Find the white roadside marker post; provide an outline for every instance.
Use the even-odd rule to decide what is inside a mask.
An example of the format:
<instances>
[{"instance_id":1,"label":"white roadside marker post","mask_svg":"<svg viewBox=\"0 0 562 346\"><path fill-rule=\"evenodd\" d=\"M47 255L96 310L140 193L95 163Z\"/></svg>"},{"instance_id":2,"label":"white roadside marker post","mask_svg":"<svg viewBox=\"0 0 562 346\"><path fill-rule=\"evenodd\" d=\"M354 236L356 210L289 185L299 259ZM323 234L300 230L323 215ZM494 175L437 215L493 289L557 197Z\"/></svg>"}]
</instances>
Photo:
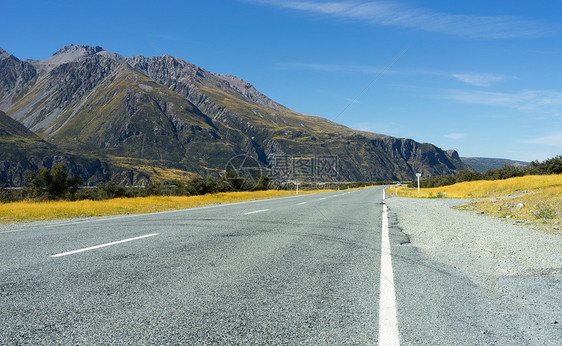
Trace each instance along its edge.
<instances>
[{"instance_id":1,"label":"white roadside marker post","mask_svg":"<svg viewBox=\"0 0 562 346\"><path fill-rule=\"evenodd\" d=\"M300 182L295 180L291 180L286 182L288 183L286 184L290 184L291 183L295 185L296 187L296 195L298 195L299 191L299 186ZM291 190L292 192L292 188L291 186Z\"/></svg>"},{"instance_id":2,"label":"white roadside marker post","mask_svg":"<svg viewBox=\"0 0 562 346\"><path fill-rule=\"evenodd\" d=\"M420 193L420 181L421 173L417 173L416 175L417 179L418 193L419 195Z\"/></svg>"}]
</instances>

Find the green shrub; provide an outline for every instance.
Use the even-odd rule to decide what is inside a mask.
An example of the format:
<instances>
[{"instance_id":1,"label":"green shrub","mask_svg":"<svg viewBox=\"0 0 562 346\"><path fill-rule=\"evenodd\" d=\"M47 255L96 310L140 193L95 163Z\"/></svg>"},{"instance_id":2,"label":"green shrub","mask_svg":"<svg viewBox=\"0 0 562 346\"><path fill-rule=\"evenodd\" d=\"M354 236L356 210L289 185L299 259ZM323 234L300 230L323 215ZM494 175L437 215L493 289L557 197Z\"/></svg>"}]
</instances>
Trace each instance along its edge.
<instances>
[{"instance_id":1,"label":"green shrub","mask_svg":"<svg viewBox=\"0 0 562 346\"><path fill-rule=\"evenodd\" d=\"M462 182L469 181L482 180L484 175L476 171L467 170L463 170L458 173L456 177L456 182Z\"/></svg>"},{"instance_id":2,"label":"green shrub","mask_svg":"<svg viewBox=\"0 0 562 346\"><path fill-rule=\"evenodd\" d=\"M562 174L562 155L558 155L558 156L548 159L543 162L533 161L528 169L531 172L528 174L538 174L536 175L545 174Z\"/></svg>"},{"instance_id":3,"label":"green shrub","mask_svg":"<svg viewBox=\"0 0 562 346\"><path fill-rule=\"evenodd\" d=\"M3 186L1 187L0 188L0 203L6 203L23 200L24 196L24 190L8 189Z\"/></svg>"},{"instance_id":4,"label":"green shrub","mask_svg":"<svg viewBox=\"0 0 562 346\"><path fill-rule=\"evenodd\" d=\"M552 219L556 218L557 214L557 209L552 206L546 203L542 202L541 202L537 205L537 209L533 212L532 211L533 216L537 219Z\"/></svg>"},{"instance_id":5,"label":"green shrub","mask_svg":"<svg viewBox=\"0 0 562 346\"><path fill-rule=\"evenodd\" d=\"M96 186L95 191L97 199L108 199L122 197L126 196L126 189L123 187L118 185L114 182L110 181L110 182L101 183Z\"/></svg>"},{"instance_id":6,"label":"green shrub","mask_svg":"<svg viewBox=\"0 0 562 346\"><path fill-rule=\"evenodd\" d=\"M502 168L496 169L491 169L487 171L483 174L482 178L486 180L496 180L507 179L515 177L524 176L529 174L528 167L518 167L512 166L505 164Z\"/></svg>"},{"instance_id":7,"label":"green shrub","mask_svg":"<svg viewBox=\"0 0 562 346\"><path fill-rule=\"evenodd\" d=\"M426 179L420 179L420 188L430 188L443 186L455 184L456 180L455 176L451 175L445 175L441 176L436 176ZM408 184L408 187L417 188L417 180L414 180Z\"/></svg>"},{"instance_id":8,"label":"green shrub","mask_svg":"<svg viewBox=\"0 0 562 346\"><path fill-rule=\"evenodd\" d=\"M28 177L28 183L27 188L31 197L36 198L49 200L50 199L60 199L64 198L72 200L82 180L82 177L70 177L65 173L66 169L65 164L61 163L52 167L51 170L44 168L35 173L31 173Z\"/></svg>"}]
</instances>

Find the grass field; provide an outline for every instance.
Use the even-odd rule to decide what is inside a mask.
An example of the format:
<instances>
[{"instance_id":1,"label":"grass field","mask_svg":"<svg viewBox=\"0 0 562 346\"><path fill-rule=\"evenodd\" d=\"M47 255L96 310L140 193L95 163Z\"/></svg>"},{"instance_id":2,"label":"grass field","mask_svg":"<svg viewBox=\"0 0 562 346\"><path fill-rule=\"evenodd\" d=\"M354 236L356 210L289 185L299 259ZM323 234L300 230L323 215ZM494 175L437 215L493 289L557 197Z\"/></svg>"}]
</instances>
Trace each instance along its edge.
<instances>
[{"instance_id":1,"label":"grass field","mask_svg":"<svg viewBox=\"0 0 562 346\"><path fill-rule=\"evenodd\" d=\"M409 197L436 198L454 198L473 199L473 202L458 209L481 212L512 220L516 223L526 223L539 225L541 229L551 232L561 234L562 222L562 175L540 175L519 177L503 180L465 182L443 187L421 189L419 196L416 188L399 187L398 189L392 188L387 189L387 194Z\"/></svg>"},{"instance_id":2,"label":"grass field","mask_svg":"<svg viewBox=\"0 0 562 346\"><path fill-rule=\"evenodd\" d=\"M98 201L87 200L77 201L58 201L38 202L28 201L0 204L0 223L7 223L62 219L71 218L115 215L149 213L162 211L198 207L207 205L237 202L295 195L294 191L283 191L270 190L266 191L246 192L233 192L210 194L199 196L162 196L127 198L120 198ZM325 191L303 191L302 193L326 192Z\"/></svg>"}]
</instances>

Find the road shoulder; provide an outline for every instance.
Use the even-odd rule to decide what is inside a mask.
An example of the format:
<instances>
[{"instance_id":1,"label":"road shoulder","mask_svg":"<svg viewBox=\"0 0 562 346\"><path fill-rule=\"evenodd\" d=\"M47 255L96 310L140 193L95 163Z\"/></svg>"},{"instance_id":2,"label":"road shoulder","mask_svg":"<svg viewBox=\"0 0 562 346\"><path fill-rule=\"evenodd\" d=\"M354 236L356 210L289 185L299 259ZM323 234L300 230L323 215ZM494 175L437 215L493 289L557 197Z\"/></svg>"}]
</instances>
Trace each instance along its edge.
<instances>
[{"instance_id":1,"label":"road shoulder","mask_svg":"<svg viewBox=\"0 0 562 346\"><path fill-rule=\"evenodd\" d=\"M529 226L513 224L487 215L481 215L471 212L456 210L451 207L471 202L466 200L402 198L391 196L385 201L396 227L402 231L408 240L406 246L415 247L421 255L429 260L443 264L458 271L459 277L467 277L473 283L488 292L489 296L497 300L503 312L515 329L525 335L526 343L555 344L562 333L562 300L559 295L562 290L562 236L558 234L551 234L537 230Z\"/></svg>"},{"instance_id":2,"label":"road shoulder","mask_svg":"<svg viewBox=\"0 0 562 346\"><path fill-rule=\"evenodd\" d=\"M470 272L476 275L486 274L491 275L517 275L562 274L562 236L539 231L529 226L514 224L490 216L452 209L452 207L469 202L465 200L439 199L425 199L403 198L391 196L385 202L398 219L399 226L409 237L411 243L432 259Z\"/></svg>"}]
</instances>

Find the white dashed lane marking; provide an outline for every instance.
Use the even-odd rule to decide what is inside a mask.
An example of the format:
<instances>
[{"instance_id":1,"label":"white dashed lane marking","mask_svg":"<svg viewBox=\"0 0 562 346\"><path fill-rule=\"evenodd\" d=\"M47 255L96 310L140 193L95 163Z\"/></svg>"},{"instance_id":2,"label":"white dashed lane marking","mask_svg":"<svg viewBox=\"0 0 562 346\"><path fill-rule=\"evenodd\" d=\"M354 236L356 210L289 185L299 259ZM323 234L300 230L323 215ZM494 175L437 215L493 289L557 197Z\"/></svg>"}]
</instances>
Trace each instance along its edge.
<instances>
[{"instance_id":1,"label":"white dashed lane marking","mask_svg":"<svg viewBox=\"0 0 562 346\"><path fill-rule=\"evenodd\" d=\"M92 250L105 247L119 244L132 241L141 239L154 236L159 235L159 233L152 233L154 234L150 234L132 238L122 240L104 244L94 246L71 251L52 255L49 257L60 257L74 254Z\"/></svg>"},{"instance_id":2,"label":"white dashed lane marking","mask_svg":"<svg viewBox=\"0 0 562 346\"><path fill-rule=\"evenodd\" d=\"M261 209L263 210L258 210L245 213L244 214L244 215L248 215L262 212L269 211L269 209Z\"/></svg>"}]
</instances>

